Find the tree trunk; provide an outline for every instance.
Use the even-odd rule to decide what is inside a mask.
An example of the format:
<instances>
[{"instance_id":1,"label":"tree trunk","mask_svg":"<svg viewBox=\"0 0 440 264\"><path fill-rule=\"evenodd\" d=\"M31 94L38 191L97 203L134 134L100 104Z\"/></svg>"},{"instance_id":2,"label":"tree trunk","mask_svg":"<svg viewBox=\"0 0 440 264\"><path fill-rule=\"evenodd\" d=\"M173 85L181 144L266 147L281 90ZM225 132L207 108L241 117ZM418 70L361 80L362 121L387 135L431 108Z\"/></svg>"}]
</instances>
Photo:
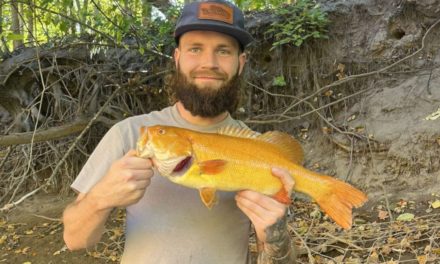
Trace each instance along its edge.
<instances>
[{"instance_id":1,"label":"tree trunk","mask_svg":"<svg viewBox=\"0 0 440 264\"><path fill-rule=\"evenodd\" d=\"M3 0L0 0L0 37L3 32L3 26L2 28L3 22ZM2 45L4 44L3 37L1 37L2 46L1 44L0 49L0 55L3 55L5 52L3 48L6 45ZM6 50L7 52L7 48L6 46Z\"/></svg>"},{"instance_id":2,"label":"tree trunk","mask_svg":"<svg viewBox=\"0 0 440 264\"><path fill-rule=\"evenodd\" d=\"M151 15L152 7L151 2L150 4L148 0L142 0L142 14L141 12L142 20L142 24L144 27L148 27L151 19Z\"/></svg>"},{"instance_id":3,"label":"tree trunk","mask_svg":"<svg viewBox=\"0 0 440 264\"><path fill-rule=\"evenodd\" d=\"M11 3L11 31L16 35L21 35L20 26L19 11L18 7L19 8L18 4L16 0L12 0ZM22 39L20 40L13 40L13 49L16 49L24 44Z\"/></svg>"},{"instance_id":4,"label":"tree trunk","mask_svg":"<svg viewBox=\"0 0 440 264\"><path fill-rule=\"evenodd\" d=\"M0 34L3 33L3 26L2 28L3 22L3 0L0 0Z\"/></svg>"},{"instance_id":5,"label":"tree trunk","mask_svg":"<svg viewBox=\"0 0 440 264\"><path fill-rule=\"evenodd\" d=\"M89 2L88 0L84 0L83 5L80 12L81 12L81 19L84 24L90 25L90 22L89 24L87 16L88 14L88 8ZM85 31L86 29L85 27L81 32L81 33L85 33L86 32L82 32L84 29Z\"/></svg>"},{"instance_id":6,"label":"tree trunk","mask_svg":"<svg viewBox=\"0 0 440 264\"><path fill-rule=\"evenodd\" d=\"M84 19L84 15L82 11L82 9L81 2L79 0L75 0L72 9L76 9L78 16L77 16L79 21L83 23L85 23ZM76 26L77 32L81 35L83 28L81 24L77 24Z\"/></svg>"},{"instance_id":7,"label":"tree trunk","mask_svg":"<svg viewBox=\"0 0 440 264\"><path fill-rule=\"evenodd\" d=\"M77 31L77 27L76 29L77 24L73 21L68 20L67 22L68 24L68 29L65 33L66 35L70 33L71 35L75 35ZM65 6L66 12L67 13L69 17L74 17L73 13L75 12L73 3L72 2L72 6L69 7Z\"/></svg>"},{"instance_id":8,"label":"tree trunk","mask_svg":"<svg viewBox=\"0 0 440 264\"><path fill-rule=\"evenodd\" d=\"M89 1L87 0L82 1L78 0L75 0L76 10L76 11L78 14L79 21L85 25L91 25L87 17L88 13L88 9ZM87 33L87 27L85 27L81 24L75 24L75 31L79 33L79 35L82 35Z\"/></svg>"},{"instance_id":9,"label":"tree trunk","mask_svg":"<svg viewBox=\"0 0 440 264\"><path fill-rule=\"evenodd\" d=\"M27 40L30 46L34 46L35 39L34 24L34 17L33 0L28 0L28 10L26 15L27 23L27 29L28 33Z\"/></svg>"}]
</instances>

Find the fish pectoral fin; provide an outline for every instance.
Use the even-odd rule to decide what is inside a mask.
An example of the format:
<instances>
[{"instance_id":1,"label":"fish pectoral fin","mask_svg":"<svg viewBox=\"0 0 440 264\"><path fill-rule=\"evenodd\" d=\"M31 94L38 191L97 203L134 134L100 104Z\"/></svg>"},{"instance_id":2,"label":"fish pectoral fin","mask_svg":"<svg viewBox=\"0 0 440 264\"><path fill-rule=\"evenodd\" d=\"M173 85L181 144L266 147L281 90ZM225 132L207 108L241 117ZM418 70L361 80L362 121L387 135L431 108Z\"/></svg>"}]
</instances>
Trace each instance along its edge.
<instances>
[{"instance_id":1,"label":"fish pectoral fin","mask_svg":"<svg viewBox=\"0 0 440 264\"><path fill-rule=\"evenodd\" d=\"M199 162L199 164L200 172L203 174L209 174L207 175L217 174L223 171L227 162L224 160L219 159L215 160L210 160Z\"/></svg>"},{"instance_id":2,"label":"fish pectoral fin","mask_svg":"<svg viewBox=\"0 0 440 264\"><path fill-rule=\"evenodd\" d=\"M217 203L217 199L216 190L215 188L210 188L207 187L199 189L199 193L202 201L205 205L207 207L210 209Z\"/></svg>"}]
</instances>

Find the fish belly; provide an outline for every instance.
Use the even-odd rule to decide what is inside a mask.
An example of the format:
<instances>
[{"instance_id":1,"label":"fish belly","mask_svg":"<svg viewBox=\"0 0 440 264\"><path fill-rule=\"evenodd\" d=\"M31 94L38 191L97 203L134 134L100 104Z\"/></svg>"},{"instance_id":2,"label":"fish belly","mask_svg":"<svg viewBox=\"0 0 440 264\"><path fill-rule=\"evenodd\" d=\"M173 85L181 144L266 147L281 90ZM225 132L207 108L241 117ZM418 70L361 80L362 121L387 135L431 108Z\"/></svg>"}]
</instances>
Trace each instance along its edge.
<instances>
[{"instance_id":1,"label":"fish belly","mask_svg":"<svg viewBox=\"0 0 440 264\"><path fill-rule=\"evenodd\" d=\"M227 161L226 164L221 172L214 174L209 174L203 173L197 163L193 164L187 172L182 176L171 179L174 182L189 187L198 189L207 187L225 191L252 190L268 195L274 195L282 188L282 184L280 180L271 174L271 167L267 164L255 164L251 162L247 162Z\"/></svg>"},{"instance_id":2,"label":"fish belly","mask_svg":"<svg viewBox=\"0 0 440 264\"><path fill-rule=\"evenodd\" d=\"M292 163L286 159L270 144L256 140L210 135L205 135L191 138L194 157L193 165L182 177L170 179L174 182L189 187L198 189L207 187L225 191L252 190L268 195L274 195L283 187L280 179L272 175L271 170L272 167L288 168ZM225 166L221 171L215 174L209 174L202 172L198 164L212 160L220 160L225 161Z\"/></svg>"}]
</instances>

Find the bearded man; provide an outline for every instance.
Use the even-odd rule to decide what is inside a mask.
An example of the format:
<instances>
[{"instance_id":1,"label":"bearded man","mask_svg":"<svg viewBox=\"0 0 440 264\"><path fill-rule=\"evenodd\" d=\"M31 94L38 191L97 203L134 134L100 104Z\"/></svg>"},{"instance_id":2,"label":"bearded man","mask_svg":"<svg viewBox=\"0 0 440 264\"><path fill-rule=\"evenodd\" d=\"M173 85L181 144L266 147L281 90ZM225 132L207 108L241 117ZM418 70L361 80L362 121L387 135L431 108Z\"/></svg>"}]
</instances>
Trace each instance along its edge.
<instances>
[{"instance_id":1,"label":"bearded man","mask_svg":"<svg viewBox=\"0 0 440 264\"><path fill-rule=\"evenodd\" d=\"M210 0L186 5L176 26L175 35L177 46L174 53L176 72L171 82L177 101L174 105L161 110L123 120L110 129L95 149L72 185L73 189L79 193L77 199L65 209L63 217L65 242L69 249L74 250L90 247L100 241L110 212L117 207L125 207L127 212L126 237L122 263L134 264L139 263L169 264L182 263L245 264L250 262L248 242L252 222L258 241L258 263L294 263L294 253L286 225L287 206L270 197L246 189L237 193L223 192L218 196L219 204L208 211L200 201L196 191L169 182L165 177L159 177L150 160L138 158L134 149L142 126L164 125L181 127L204 132L215 132L220 128L226 126L246 127L244 123L233 119L230 114L237 109L240 77L246 61L245 48L253 39L244 28L244 18L241 10L229 2L221 0ZM284 170L273 168L272 173L281 179L289 191L293 186L292 177Z\"/></svg>"}]
</instances>

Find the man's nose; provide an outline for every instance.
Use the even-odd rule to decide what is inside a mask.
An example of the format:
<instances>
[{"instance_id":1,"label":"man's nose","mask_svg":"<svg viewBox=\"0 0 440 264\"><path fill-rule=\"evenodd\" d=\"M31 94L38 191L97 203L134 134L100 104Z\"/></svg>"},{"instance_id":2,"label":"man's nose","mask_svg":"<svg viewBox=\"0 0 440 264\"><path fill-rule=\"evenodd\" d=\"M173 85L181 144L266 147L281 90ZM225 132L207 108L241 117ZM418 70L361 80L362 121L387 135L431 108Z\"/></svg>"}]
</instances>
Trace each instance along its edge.
<instances>
[{"instance_id":1,"label":"man's nose","mask_svg":"<svg viewBox=\"0 0 440 264\"><path fill-rule=\"evenodd\" d=\"M213 51L205 51L203 54L201 63L201 67L203 68L207 68L211 69L214 68L218 68L218 59L215 52Z\"/></svg>"}]
</instances>

